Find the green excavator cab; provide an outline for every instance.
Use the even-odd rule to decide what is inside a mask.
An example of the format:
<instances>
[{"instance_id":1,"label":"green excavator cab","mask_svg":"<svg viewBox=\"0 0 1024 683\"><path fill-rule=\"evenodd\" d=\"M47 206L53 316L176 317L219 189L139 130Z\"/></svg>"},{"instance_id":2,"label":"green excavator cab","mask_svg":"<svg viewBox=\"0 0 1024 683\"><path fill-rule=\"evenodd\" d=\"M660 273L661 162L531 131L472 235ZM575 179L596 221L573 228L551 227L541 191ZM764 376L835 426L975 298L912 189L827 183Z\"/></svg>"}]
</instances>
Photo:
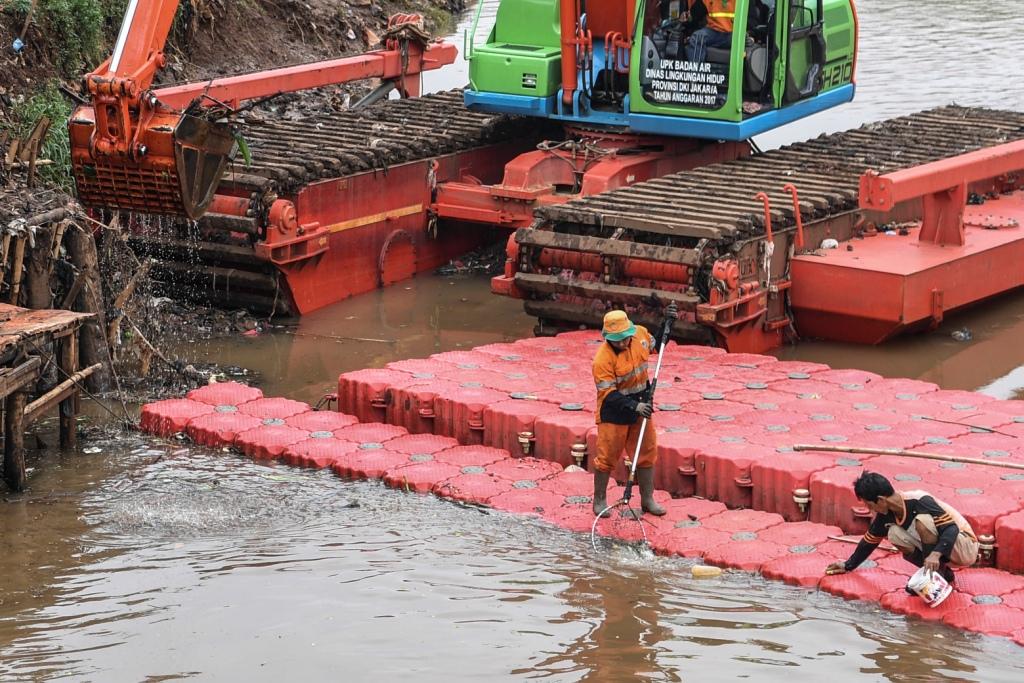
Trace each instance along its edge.
<instances>
[{"instance_id":1,"label":"green excavator cab","mask_svg":"<svg viewBox=\"0 0 1024 683\"><path fill-rule=\"evenodd\" d=\"M589 0L581 6L574 0L501 0L493 30L481 46L469 41L466 52L470 65L470 86L464 98L470 109L528 115L650 134L739 141L853 99L857 20L852 0L695 0ZM705 50L696 49L697 36L716 30ZM731 32L717 31L725 25Z\"/></svg>"}]
</instances>

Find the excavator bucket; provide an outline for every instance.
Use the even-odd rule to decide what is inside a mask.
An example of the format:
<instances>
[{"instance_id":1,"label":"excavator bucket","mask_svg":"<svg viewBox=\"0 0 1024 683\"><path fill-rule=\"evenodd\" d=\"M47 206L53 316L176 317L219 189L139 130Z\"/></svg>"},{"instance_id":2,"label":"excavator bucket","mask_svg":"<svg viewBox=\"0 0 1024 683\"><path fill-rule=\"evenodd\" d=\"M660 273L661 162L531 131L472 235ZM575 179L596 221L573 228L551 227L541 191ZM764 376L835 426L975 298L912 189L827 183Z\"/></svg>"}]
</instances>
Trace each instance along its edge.
<instances>
[{"instance_id":1,"label":"excavator bucket","mask_svg":"<svg viewBox=\"0 0 1024 683\"><path fill-rule=\"evenodd\" d=\"M181 193L181 202L185 215L194 220L202 215L210 204L228 163L234 159L238 146L232 129L228 124L213 122L185 114L174 131L174 151Z\"/></svg>"},{"instance_id":2,"label":"excavator bucket","mask_svg":"<svg viewBox=\"0 0 1024 683\"><path fill-rule=\"evenodd\" d=\"M140 141L146 153L133 159L122 155L93 154L91 142L95 125L92 107L82 106L75 112L69 123L72 146L72 165L79 199L85 206L142 213L183 216L194 221L203 215L211 202L227 164L232 161L237 150L233 129L228 123L208 120L188 114L156 113L141 132Z\"/></svg>"}]
</instances>

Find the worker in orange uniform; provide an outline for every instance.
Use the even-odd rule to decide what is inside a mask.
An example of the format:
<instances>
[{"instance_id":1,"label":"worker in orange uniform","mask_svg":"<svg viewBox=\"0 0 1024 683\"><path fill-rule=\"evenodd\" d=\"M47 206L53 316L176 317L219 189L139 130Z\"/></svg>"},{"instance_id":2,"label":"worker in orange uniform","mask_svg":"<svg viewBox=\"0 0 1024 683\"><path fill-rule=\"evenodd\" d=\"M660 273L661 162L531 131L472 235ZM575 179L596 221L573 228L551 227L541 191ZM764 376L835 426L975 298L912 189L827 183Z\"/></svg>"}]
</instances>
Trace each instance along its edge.
<instances>
[{"instance_id":1,"label":"worker in orange uniform","mask_svg":"<svg viewBox=\"0 0 1024 683\"><path fill-rule=\"evenodd\" d=\"M654 501L654 466L657 455L655 428L652 421L653 407L646 393L649 385L648 356L661 344L642 326L634 325L623 310L612 310L604 316L602 335L605 340L596 353L592 367L597 393L595 416L598 427L597 453L593 462L594 478L593 511L598 516L607 506L606 491L611 471L625 449L631 456L635 453L643 417L648 419L637 463L636 478L640 489L642 510L657 516L665 515L665 509ZM674 301L664 311L673 320L679 316Z\"/></svg>"},{"instance_id":2,"label":"worker in orange uniform","mask_svg":"<svg viewBox=\"0 0 1024 683\"><path fill-rule=\"evenodd\" d=\"M695 5L702 4L706 10L706 25L692 33L687 43L687 59L691 62L706 62L708 48L730 48L732 41L732 34L734 25L736 0L689 0L689 7L692 14Z\"/></svg>"}]
</instances>

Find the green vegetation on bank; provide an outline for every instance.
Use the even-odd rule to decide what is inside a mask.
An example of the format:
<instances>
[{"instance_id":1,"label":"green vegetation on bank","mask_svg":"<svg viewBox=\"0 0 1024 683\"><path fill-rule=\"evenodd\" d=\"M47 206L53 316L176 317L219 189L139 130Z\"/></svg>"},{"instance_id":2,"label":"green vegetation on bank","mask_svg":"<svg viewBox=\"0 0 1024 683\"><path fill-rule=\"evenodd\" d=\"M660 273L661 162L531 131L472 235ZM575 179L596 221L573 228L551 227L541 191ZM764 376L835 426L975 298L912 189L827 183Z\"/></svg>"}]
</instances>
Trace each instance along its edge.
<instances>
[{"instance_id":1,"label":"green vegetation on bank","mask_svg":"<svg viewBox=\"0 0 1024 683\"><path fill-rule=\"evenodd\" d=\"M31 41L33 33L48 36L49 59L65 78L75 78L102 61L107 45L107 36L117 32L127 0L34 0L0 0L2 11L13 19L15 25L22 26L31 11L31 27L26 36L26 42Z\"/></svg>"},{"instance_id":2,"label":"green vegetation on bank","mask_svg":"<svg viewBox=\"0 0 1024 683\"><path fill-rule=\"evenodd\" d=\"M38 173L45 181L69 192L73 185L70 163L70 144L67 132L66 122L71 113L72 106L69 100L60 90L58 81L51 80L33 94L29 96L14 99L4 126L10 130L13 136L24 138L30 134L37 121L45 115L52 122L39 154L40 158L50 159L54 164L38 168Z\"/></svg>"}]
</instances>

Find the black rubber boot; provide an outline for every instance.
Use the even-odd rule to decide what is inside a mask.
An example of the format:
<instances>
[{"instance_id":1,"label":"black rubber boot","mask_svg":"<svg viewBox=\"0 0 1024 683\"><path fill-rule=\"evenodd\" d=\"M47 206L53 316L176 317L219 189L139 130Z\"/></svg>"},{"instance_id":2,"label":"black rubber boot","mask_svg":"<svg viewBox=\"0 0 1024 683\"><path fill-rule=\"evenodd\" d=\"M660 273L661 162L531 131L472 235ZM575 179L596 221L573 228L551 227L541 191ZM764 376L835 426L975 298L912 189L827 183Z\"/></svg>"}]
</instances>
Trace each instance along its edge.
<instances>
[{"instance_id":1,"label":"black rubber boot","mask_svg":"<svg viewBox=\"0 0 1024 683\"><path fill-rule=\"evenodd\" d=\"M666 510L654 500L654 472L653 468L637 468L637 480L641 495L641 506L643 511L656 516L662 516L666 514Z\"/></svg>"},{"instance_id":2,"label":"black rubber boot","mask_svg":"<svg viewBox=\"0 0 1024 683\"><path fill-rule=\"evenodd\" d=\"M607 494L607 487L610 476L609 472L594 471L594 479L593 510L595 517L599 515L606 518L611 516L611 510L604 510L607 506L606 496Z\"/></svg>"}]
</instances>

